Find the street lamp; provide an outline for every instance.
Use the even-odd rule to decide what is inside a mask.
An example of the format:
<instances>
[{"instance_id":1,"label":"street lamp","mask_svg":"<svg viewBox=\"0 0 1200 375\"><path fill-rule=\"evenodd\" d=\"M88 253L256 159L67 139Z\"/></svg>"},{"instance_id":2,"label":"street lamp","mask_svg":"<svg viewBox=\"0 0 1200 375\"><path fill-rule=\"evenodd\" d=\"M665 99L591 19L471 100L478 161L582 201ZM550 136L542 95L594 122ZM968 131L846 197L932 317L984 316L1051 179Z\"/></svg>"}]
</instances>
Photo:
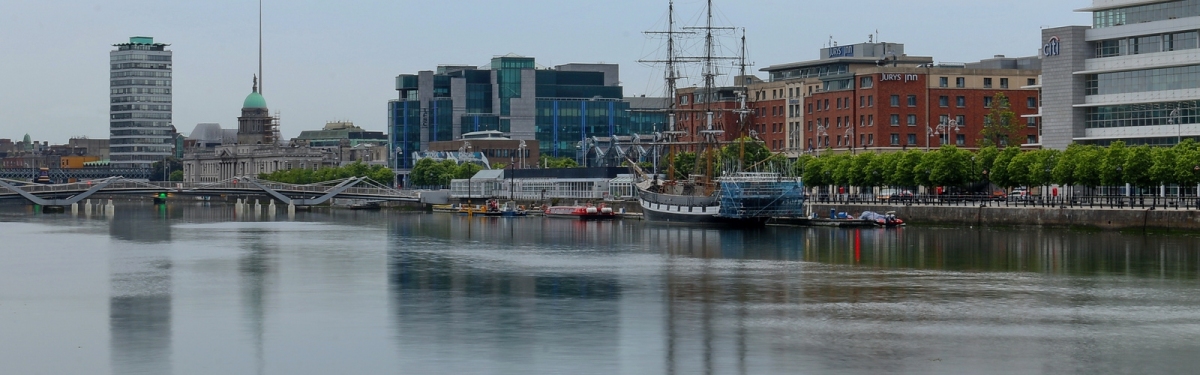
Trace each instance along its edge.
<instances>
[{"instance_id":1,"label":"street lamp","mask_svg":"<svg viewBox=\"0 0 1200 375\"><path fill-rule=\"evenodd\" d=\"M819 158L822 145L822 140L825 139L825 146L828 146L828 142L827 140L828 136L827 129L827 124L822 124L818 119L816 128L815 133L817 140L817 155Z\"/></svg>"},{"instance_id":2,"label":"street lamp","mask_svg":"<svg viewBox=\"0 0 1200 375\"><path fill-rule=\"evenodd\" d=\"M526 161L526 155L525 151L527 147L525 140L521 140L518 147L519 155L520 153L522 163L521 164L521 168L523 169L527 168Z\"/></svg>"}]
</instances>

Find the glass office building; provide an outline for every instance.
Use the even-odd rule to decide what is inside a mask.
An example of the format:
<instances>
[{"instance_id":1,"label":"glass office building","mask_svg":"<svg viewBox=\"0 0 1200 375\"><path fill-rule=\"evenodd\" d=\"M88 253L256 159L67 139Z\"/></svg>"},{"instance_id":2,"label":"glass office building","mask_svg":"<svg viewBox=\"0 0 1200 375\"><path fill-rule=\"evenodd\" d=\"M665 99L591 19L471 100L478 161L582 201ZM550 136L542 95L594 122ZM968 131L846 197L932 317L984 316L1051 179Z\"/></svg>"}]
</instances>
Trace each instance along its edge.
<instances>
[{"instance_id":1,"label":"glass office building","mask_svg":"<svg viewBox=\"0 0 1200 375\"><path fill-rule=\"evenodd\" d=\"M1043 29L1043 117L1045 146L1062 149L1073 142L1106 145L1118 140L1131 144L1172 145L1184 139L1200 137L1200 0L1151 1L1139 0L1093 0L1093 7L1079 10L1093 13L1093 25Z\"/></svg>"},{"instance_id":2,"label":"glass office building","mask_svg":"<svg viewBox=\"0 0 1200 375\"><path fill-rule=\"evenodd\" d=\"M169 44L155 43L151 37L131 37L129 43L113 44L117 49L110 52L110 160L113 167L136 168L149 168L151 164L173 155L175 150L175 133L172 122L172 52L165 49Z\"/></svg>"},{"instance_id":3,"label":"glass office building","mask_svg":"<svg viewBox=\"0 0 1200 375\"><path fill-rule=\"evenodd\" d=\"M534 58L514 55L494 57L486 67L443 65L436 70L401 75L396 78L397 99L389 103L393 163L400 169L412 168L412 153L424 150L429 142L458 140L466 133L482 131L499 131L514 139L538 140L541 154L558 157L579 157L587 146L589 138L629 135L653 129L644 123L665 123L665 113L632 115L630 103L623 98L623 90L619 83L619 67L613 64L568 64L548 68L537 65ZM631 116L637 116L638 125L632 127Z\"/></svg>"}]
</instances>

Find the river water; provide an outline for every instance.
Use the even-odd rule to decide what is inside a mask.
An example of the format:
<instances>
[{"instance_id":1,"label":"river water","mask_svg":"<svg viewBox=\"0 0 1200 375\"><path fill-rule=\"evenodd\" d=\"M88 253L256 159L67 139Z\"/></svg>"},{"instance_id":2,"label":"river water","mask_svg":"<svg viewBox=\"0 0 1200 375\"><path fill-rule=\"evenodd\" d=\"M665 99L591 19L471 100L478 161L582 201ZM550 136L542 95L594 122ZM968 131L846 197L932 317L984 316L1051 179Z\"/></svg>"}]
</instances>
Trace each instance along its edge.
<instances>
[{"instance_id":1,"label":"river water","mask_svg":"<svg viewBox=\"0 0 1200 375\"><path fill-rule=\"evenodd\" d=\"M755 230L667 226L631 221L588 223L542 218L505 219L386 212L318 211L264 218L240 217L231 206L117 204L116 215L35 214L27 207L0 207L0 374L381 374L385 373L552 374L979 373L1194 373L1200 364L1200 237L1027 229L942 228L858 229L769 227Z\"/></svg>"}]
</instances>

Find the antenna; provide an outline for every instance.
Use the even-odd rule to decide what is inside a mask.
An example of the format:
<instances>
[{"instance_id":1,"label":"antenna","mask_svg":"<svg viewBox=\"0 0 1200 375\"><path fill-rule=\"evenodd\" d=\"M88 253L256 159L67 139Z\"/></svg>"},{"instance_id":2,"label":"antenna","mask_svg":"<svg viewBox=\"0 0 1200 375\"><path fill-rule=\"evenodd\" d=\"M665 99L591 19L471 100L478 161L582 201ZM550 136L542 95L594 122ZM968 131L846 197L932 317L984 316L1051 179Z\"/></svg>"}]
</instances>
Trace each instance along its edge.
<instances>
[{"instance_id":1,"label":"antenna","mask_svg":"<svg viewBox=\"0 0 1200 375\"><path fill-rule=\"evenodd\" d=\"M258 76L259 80L259 92L262 93L262 76L263 78L262 70L262 30L262 0L259 0L259 52L259 59L258 63L259 67L259 72Z\"/></svg>"}]
</instances>

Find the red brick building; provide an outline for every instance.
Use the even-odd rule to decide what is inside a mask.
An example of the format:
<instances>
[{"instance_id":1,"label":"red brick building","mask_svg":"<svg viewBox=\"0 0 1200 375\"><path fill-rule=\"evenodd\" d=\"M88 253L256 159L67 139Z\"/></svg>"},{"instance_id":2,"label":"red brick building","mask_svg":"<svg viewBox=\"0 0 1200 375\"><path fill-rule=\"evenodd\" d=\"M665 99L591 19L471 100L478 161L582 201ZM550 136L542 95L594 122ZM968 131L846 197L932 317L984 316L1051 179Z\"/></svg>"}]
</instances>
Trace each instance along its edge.
<instances>
[{"instance_id":1,"label":"red brick building","mask_svg":"<svg viewBox=\"0 0 1200 375\"><path fill-rule=\"evenodd\" d=\"M967 148L978 148L986 118L993 106L993 96L998 92L1006 95L1018 121L1024 121L1021 116L1037 114L1038 90L1019 88L1035 84L1038 72L1033 70L942 68L901 68L884 67L860 70L853 75L853 83L840 90L823 90L804 98L804 145L810 149L935 148L947 143ZM1002 145L1036 144L1039 130L1036 118L1030 118L1016 139L999 140Z\"/></svg>"}]
</instances>

